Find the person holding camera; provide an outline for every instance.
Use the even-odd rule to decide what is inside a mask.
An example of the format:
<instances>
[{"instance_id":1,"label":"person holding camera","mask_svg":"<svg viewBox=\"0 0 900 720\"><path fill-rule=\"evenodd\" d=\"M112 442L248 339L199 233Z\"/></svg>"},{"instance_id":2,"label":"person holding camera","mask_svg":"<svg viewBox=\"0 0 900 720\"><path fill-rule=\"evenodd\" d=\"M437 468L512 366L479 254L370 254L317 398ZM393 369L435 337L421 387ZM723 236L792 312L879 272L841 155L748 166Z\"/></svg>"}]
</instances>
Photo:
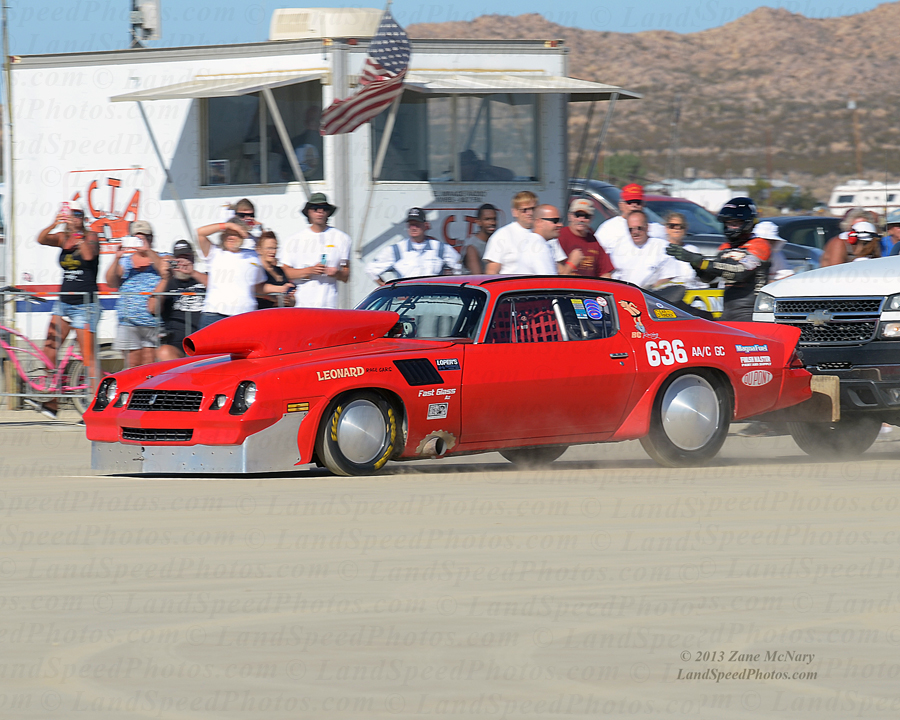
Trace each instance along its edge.
<instances>
[{"instance_id":1,"label":"person holding camera","mask_svg":"<svg viewBox=\"0 0 900 720\"><path fill-rule=\"evenodd\" d=\"M206 289L207 275L196 270L194 266L195 255L190 243L182 238L174 243L172 260L161 264L162 276L147 304L149 312L161 318L165 332L157 352L157 361L178 359L184 357L183 344L184 338L200 328L200 320ZM167 293L160 296L156 293Z\"/></svg>"},{"instance_id":2,"label":"person holding camera","mask_svg":"<svg viewBox=\"0 0 900 720\"><path fill-rule=\"evenodd\" d=\"M149 221L135 220L129 226L130 237L124 239L117 249L114 261L107 270L106 281L110 288L119 289L120 297L117 303L118 329L113 348L123 351L126 361L126 369L154 362L159 340L159 325L156 317L148 311L146 295L154 291L161 278L160 266L163 262L153 248L153 231Z\"/></svg>"},{"instance_id":3,"label":"person holding camera","mask_svg":"<svg viewBox=\"0 0 900 720\"><path fill-rule=\"evenodd\" d=\"M293 307L295 303L295 293L296 286L288 280L284 271L277 263L278 241L276 234L270 230L264 230L257 242L257 252L266 275L266 283L270 290L270 294L257 297L259 310L277 307ZM272 293L271 288L279 288Z\"/></svg>"}]
</instances>

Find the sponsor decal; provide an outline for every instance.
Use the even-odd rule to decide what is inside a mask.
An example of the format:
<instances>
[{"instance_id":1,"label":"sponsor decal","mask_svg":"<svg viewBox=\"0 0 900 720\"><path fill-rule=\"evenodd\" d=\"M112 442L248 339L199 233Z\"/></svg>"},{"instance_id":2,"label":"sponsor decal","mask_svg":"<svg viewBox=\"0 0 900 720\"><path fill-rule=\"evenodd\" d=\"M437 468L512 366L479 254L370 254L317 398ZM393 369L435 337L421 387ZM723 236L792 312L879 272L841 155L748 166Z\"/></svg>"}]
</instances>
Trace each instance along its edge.
<instances>
[{"instance_id":1,"label":"sponsor decal","mask_svg":"<svg viewBox=\"0 0 900 720\"><path fill-rule=\"evenodd\" d=\"M745 367L750 366L771 366L771 361L770 356L740 356L741 366Z\"/></svg>"},{"instance_id":2,"label":"sponsor decal","mask_svg":"<svg viewBox=\"0 0 900 720\"><path fill-rule=\"evenodd\" d=\"M309 402L299 402L295 403L287 403L287 413L300 412L308 412L309 408Z\"/></svg>"},{"instance_id":3,"label":"sponsor decal","mask_svg":"<svg viewBox=\"0 0 900 720\"><path fill-rule=\"evenodd\" d=\"M460 370L461 368L457 358L450 359L439 359L435 362L438 370Z\"/></svg>"},{"instance_id":4,"label":"sponsor decal","mask_svg":"<svg viewBox=\"0 0 900 720\"><path fill-rule=\"evenodd\" d=\"M442 403L433 403L428 405L427 416L427 420L435 420L448 418L449 403L444 402Z\"/></svg>"},{"instance_id":5,"label":"sponsor decal","mask_svg":"<svg viewBox=\"0 0 900 720\"><path fill-rule=\"evenodd\" d=\"M426 390L419 390L418 397L448 396L456 395L457 389L455 388L436 388L438 389Z\"/></svg>"},{"instance_id":6,"label":"sponsor decal","mask_svg":"<svg viewBox=\"0 0 900 720\"><path fill-rule=\"evenodd\" d=\"M366 373L365 368L358 366L354 367L340 368L331 370L317 371L317 376L319 381L338 379L349 377L359 377Z\"/></svg>"},{"instance_id":7,"label":"sponsor decal","mask_svg":"<svg viewBox=\"0 0 900 720\"><path fill-rule=\"evenodd\" d=\"M647 342L645 346L647 354L648 363L653 367L661 365L669 366L677 363L682 364L688 362L688 357L681 340L675 340L671 342L664 340L657 342Z\"/></svg>"},{"instance_id":8,"label":"sponsor decal","mask_svg":"<svg viewBox=\"0 0 900 720\"><path fill-rule=\"evenodd\" d=\"M768 345L758 345L735 345L736 351L742 353L757 353L768 352Z\"/></svg>"},{"instance_id":9,"label":"sponsor decal","mask_svg":"<svg viewBox=\"0 0 900 720\"><path fill-rule=\"evenodd\" d=\"M664 309L654 309L654 316L658 319L673 319L677 318L677 314L672 310L663 308Z\"/></svg>"},{"instance_id":10,"label":"sponsor decal","mask_svg":"<svg viewBox=\"0 0 900 720\"><path fill-rule=\"evenodd\" d=\"M606 308L608 304L606 299L602 297L597 297L596 301L599 306L603 308Z\"/></svg>"},{"instance_id":11,"label":"sponsor decal","mask_svg":"<svg viewBox=\"0 0 900 720\"><path fill-rule=\"evenodd\" d=\"M604 316L604 312L602 308L606 305L606 301L601 298L597 300L589 299L584 301L584 307L589 318L596 320L602 320ZM603 300L603 306L600 305L599 300Z\"/></svg>"},{"instance_id":12,"label":"sponsor decal","mask_svg":"<svg viewBox=\"0 0 900 720\"><path fill-rule=\"evenodd\" d=\"M773 379L773 375L771 372L764 370L755 370L746 373L742 378L742 383L747 386L752 387L758 387L768 384Z\"/></svg>"},{"instance_id":13,"label":"sponsor decal","mask_svg":"<svg viewBox=\"0 0 900 720\"><path fill-rule=\"evenodd\" d=\"M620 300L618 303L633 319L638 334L632 333L632 337L642 337L647 330L641 321L642 312L633 302Z\"/></svg>"},{"instance_id":14,"label":"sponsor decal","mask_svg":"<svg viewBox=\"0 0 900 720\"><path fill-rule=\"evenodd\" d=\"M577 318L586 319L588 316L588 314L583 301L580 299L572 299L571 302Z\"/></svg>"}]
</instances>

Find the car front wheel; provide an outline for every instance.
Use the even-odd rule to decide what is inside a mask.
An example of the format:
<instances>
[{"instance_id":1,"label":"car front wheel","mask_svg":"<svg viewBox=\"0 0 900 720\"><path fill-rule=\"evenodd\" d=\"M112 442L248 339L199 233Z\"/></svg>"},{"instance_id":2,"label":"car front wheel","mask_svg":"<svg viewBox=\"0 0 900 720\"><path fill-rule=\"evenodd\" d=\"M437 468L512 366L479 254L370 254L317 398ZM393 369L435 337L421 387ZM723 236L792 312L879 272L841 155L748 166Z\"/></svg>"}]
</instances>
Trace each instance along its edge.
<instances>
[{"instance_id":1,"label":"car front wheel","mask_svg":"<svg viewBox=\"0 0 900 720\"><path fill-rule=\"evenodd\" d=\"M399 439L397 412L389 402L376 393L368 391L355 391L347 394L332 402L322 419L317 444L317 454L327 468L336 475L356 476L373 474L382 468L394 453Z\"/></svg>"},{"instance_id":2,"label":"car front wheel","mask_svg":"<svg viewBox=\"0 0 900 720\"><path fill-rule=\"evenodd\" d=\"M798 446L808 455L824 457L830 459L859 456L869 449L877 438L882 425L881 419L872 415L850 415L844 417L837 423L788 422L788 429Z\"/></svg>"},{"instance_id":3,"label":"car front wheel","mask_svg":"<svg viewBox=\"0 0 900 720\"><path fill-rule=\"evenodd\" d=\"M688 371L668 378L656 396L651 414L649 434L640 440L647 454L662 466L681 467L697 465L708 461L718 453L726 438L733 412L731 396L725 384L715 376L701 371Z\"/></svg>"}]
</instances>

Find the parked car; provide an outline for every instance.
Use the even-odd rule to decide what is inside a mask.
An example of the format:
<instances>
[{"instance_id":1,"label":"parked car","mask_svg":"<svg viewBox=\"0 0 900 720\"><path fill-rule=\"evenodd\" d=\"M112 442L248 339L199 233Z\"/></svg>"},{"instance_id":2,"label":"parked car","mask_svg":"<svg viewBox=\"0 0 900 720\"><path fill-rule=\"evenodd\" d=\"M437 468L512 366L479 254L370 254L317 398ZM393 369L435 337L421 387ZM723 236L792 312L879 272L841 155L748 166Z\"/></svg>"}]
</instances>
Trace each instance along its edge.
<instances>
[{"instance_id":1,"label":"parked car","mask_svg":"<svg viewBox=\"0 0 900 720\"><path fill-rule=\"evenodd\" d=\"M883 423L900 424L900 267L900 256L829 266L764 286L757 297L753 320L793 327L801 331L799 344L804 365L811 373L837 376L840 380L841 421L829 424L796 422L790 426L791 433L801 449L813 456L853 455L862 453L873 444Z\"/></svg>"},{"instance_id":2,"label":"parked car","mask_svg":"<svg viewBox=\"0 0 900 720\"><path fill-rule=\"evenodd\" d=\"M731 422L797 404L812 397L811 374L801 368L793 350L800 331L775 325L738 328L697 318L628 283L577 277L468 276L402 280L375 290L356 310L270 309L226 318L185 338L187 358L123 371L101 381L94 402L84 416L95 470L116 473L215 473L289 471L304 463L320 463L338 475L367 475L379 470L388 462L495 450L516 464L553 462L569 445L639 439L652 458L666 466L694 465L711 459L722 446Z\"/></svg>"},{"instance_id":3,"label":"parked car","mask_svg":"<svg viewBox=\"0 0 900 720\"><path fill-rule=\"evenodd\" d=\"M778 216L763 218L776 224L779 229L779 233L789 244L815 248L821 251L828 240L840 233L840 218L824 216Z\"/></svg>"}]
</instances>

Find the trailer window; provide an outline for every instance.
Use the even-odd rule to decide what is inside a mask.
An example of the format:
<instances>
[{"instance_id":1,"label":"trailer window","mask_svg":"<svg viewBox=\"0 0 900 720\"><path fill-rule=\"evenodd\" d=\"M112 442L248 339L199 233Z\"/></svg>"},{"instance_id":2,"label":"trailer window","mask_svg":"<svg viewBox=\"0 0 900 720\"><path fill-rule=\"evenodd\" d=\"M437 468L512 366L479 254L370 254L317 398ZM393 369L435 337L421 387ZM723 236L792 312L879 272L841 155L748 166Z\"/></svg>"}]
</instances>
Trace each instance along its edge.
<instances>
[{"instance_id":1,"label":"trailer window","mask_svg":"<svg viewBox=\"0 0 900 720\"><path fill-rule=\"evenodd\" d=\"M537 97L531 94L459 95L436 97L408 91L403 94L379 179L387 181L428 182L530 182L538 179L537 162ZM373 120L372 158L374 163L388 116L386 111Z\"/></svg>"},{"instance_id":2,"label":"trailer window","mask_svg":"<svg viewBox=\"0 0 900 720\"><path fill-rule=\"evenodd\" d=\"M275 122L259 92L236 97L209 98L205 100L206 136L207 140L204 167L204 185L236 185L291 182L294 178L285 149L277 132ZM321 112L321 83L314 81L276 88L272 91L306 180L323 180L323 165L322 140L318 130Z\"/></svg>"}]
</instances>

